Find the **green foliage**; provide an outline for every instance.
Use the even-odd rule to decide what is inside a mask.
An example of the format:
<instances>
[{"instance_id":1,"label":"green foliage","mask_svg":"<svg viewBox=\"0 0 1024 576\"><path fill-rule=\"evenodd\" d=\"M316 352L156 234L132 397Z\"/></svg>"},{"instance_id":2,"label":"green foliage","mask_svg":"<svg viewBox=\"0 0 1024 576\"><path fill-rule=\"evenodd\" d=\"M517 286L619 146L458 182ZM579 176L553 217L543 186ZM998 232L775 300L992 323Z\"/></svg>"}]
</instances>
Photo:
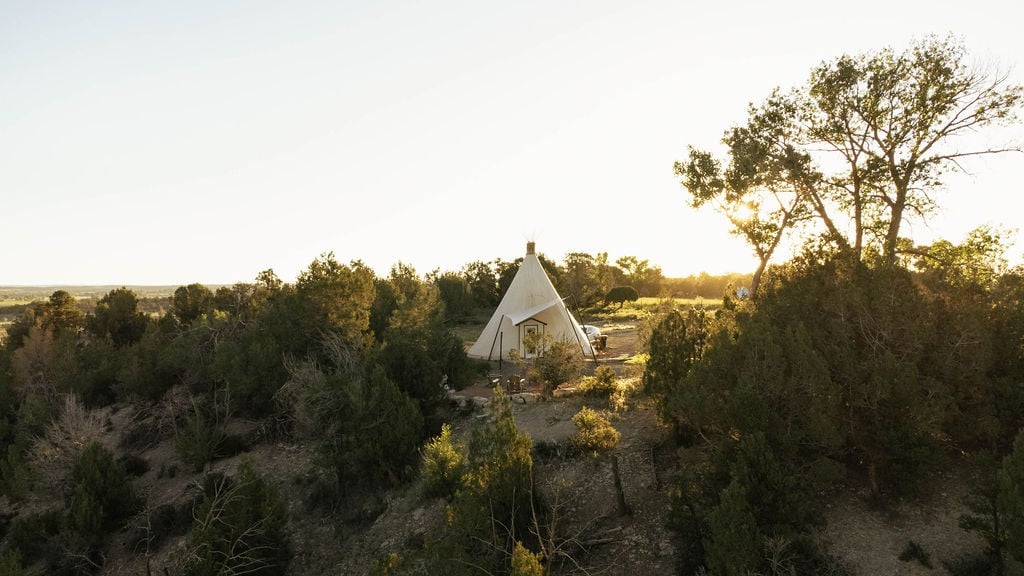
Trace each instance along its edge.
<instances>
[{"instance_id":1,"label":"green foliage","mask_svg":"<svg viewBox=\"0 0 1024 576\"><path fill-rule=\"evenodd\" d=\"M372 370L360 384L365 402L360 404L352 403L344 416L348 419L340 428L341 452L330 451L340 478L359 478L366 481L395 483L408 476L416 457L416 451L423 437L422 416L414 400L405 394L379 368Z\"/></svg>"},{"instance_id":2,"label":"green foliage","mask_svg":"<svg viewBox=\"0 0 1024 576\"><path fill-rule=\"evenodd\" d=\"M686 402L682 401L688 395L687 380L691 366L699 359L701 350L697 347L694 338L689 337L686 320L682 313L673 309L664 316L651 332L650 341L648 345L650 356L645 365L642 380L642 385L645 393L654 399L662 419L674 423L676 427L677 436L681 439L693 434L696 419L684 413Z\"/></svg>"},{"instance_id":3,"label":"green foliage","mask_svg":"<svg viewBox=\"0 0 1024 576\"><path fill-rule=\"evenodd\" d=\"M887 267L897 263L903 230L911 219L931 215L937 208L932 191L942 186L944 174L960 168L967 157L998 152L999 148L950 150L946 143L988 127L1015 123L1022 101L1022 87L1010 84L1003 73L970 66L965 49L954 37L927 37L898 54L889 48L854 56L846 55L822 63L811 72L806 84L790 91L774 90L763 103L750 106L747 122L728 130L723 140L730 150L727 165L707 152L691 149L687 162L676 163L675 169L690 194L693 207L710 203L730 219L735 233L745 238L761 261L751 286L756 295L760 274L784 240L806 232L807 227L823 234L829 244L861 261L876 259Z\"/></svg>"},{"instance_id":4,"label":"green foliage","mask_svg":"<svg viewBox=\"0 0 1024 576\"><path fill-rule=\"evenodd\" d=\"M171 313L181 325L188 326L201 317L211 313L214 294L209 288L197 283L189 285L178 287L170 299L171 307Z\"/></svg>"},{"instance_id":5,"label":"green foliage","mask_svg":"<svg viewBox=\"0 0 1024 576\"><path fill-rule=\"evenodd\" d=\"M517 541L512 551L511 560L511 569L510 576L544 576L546 572L541 562L541 555L537 553L532 552L523 545L521 541Z\"/></svg>"},{"instance_id":6,"label":"green foliage","mask_svg":"<svg viewBox=\"0 0 1024 576\"><path fill-rule=\"evenodd\" d=\"M443 382L454 388L464 387L472 377L472 371L461 340L454 335L445 321L445 309L435 286L420 279L410 266L395 265L388 279L376 281L377 295L370 321L375 333L382 344L378 360L384 367L388 375L404 392L417 401L424 416L430 418L436 413L444 398Z\"/></svg>"},{"instance_id":7,"label":"green foliage","mask_svg":"<svg viewBox=\"0 0 1024 576\"><path fill-rule=\"evenodd\" d=\"M196 358L190 339L183 335L177 338L157 325L151 325L143 335L137 345L131 347L123 359L121 367L117 375L117 392L119 397L125 400L141 400L156 401L178 382L195 380L186 375L197 373Z\"/></svg>"},{"instance_id":8,"label":"green foliage","mask_svg":"<svg viewBox=\"0 0 1024 576\"><path fill-rule=\"evenodd\" d=\"M761 544L762 536L758 528L756 519L749 505L745 485L734 480L722 493L720 503L708 515L708 536L703 542L708 570L712 574L724 576L743 576L757 569L761 562Z\"/></svg>"},{"instance_id":9,"label":"green foliage","mask_svg":"<svg viewBox=\"0 0 1024 576\"><path fill-rule=\"evenodd\" d=\"M699 355L688 346L689 324L679 316L669 316L653 333L645 380L666 419L682 421L702 434L692 435L671 493L673 528L682 535L684 556L728 572L728 558L709 559L712 544L726 537L709 535L712 512L722 506L726 488L735 482L764 541L802 542L805 531L821 520L806 507L806 496L829 486L847 470L859 470L877 495L914 495L928 488L923 481L948 462L938 437L962 446L1005 446L1007 431L1019 429L1020 382L1020 350L1000 349L1003 338L1019 343L1022 329L1014 323L1024 316L1022 284L1015 273L1002 274L996 282L948 282L934 275L922 286L904 269L865 266L839 257L810 253L786 266L769 269L756 301L718 312L718 326L708 330ZM968 502L973 514L963 520L964 528L980 532L994 551L1005 546L1015 513L1012 464L1005 464L1003 481L983 481ZM804 565L820 562L813 549L799 545ZM732 504L732 515L744 512Z\"/></svg>"},{"instance_id":10,"label":"green foliage","mask_svg":"<svg viewBox=\"0 0 1024 576\"><path fill-rule=\"evenodd\" d=\"M126 361L125 351L114 349L112 343L105 339L92 341L89 346L79 347L75 350L76 373L68 389L80 398L86 406L93 407L109 405L115 400L118 387L118 377Z\"/></svg>"},{"instance_id":11,"label":"green foliage","mask_svg":"<svg viewBox=\"0 0 1024 576\"><path fill-rule=\"evenodd\" d=\"M547 345L542 356L536 357L529 369L529 377L532 381L540 383L546 391L550 392L562 384L578 378L583 369L584 361L577 342L555 341Z\"/></svg>"},{"instance_id":12,"label":"green foliage","mask_svg":"<svg viewBox=\"0 0 1024 576\"><path fill-rule=\"evenodd\" d=\"M58 536L64 516L61 510L54 509L46 511L20 514L12 520L7 534L7 541L10 551L17 553L23 563L30 565L37 561L54 555L53 542Z\"/></svg>"},{"instance_id":13,"label":"green foliage","mask_svg":"<svg viewBox=\"0 0 1024 576\"><path fill-rule=\"evenodd\" d=\"M535 546L536 533L531 529L538 518L542 521L544 512L533 485L531 443L529 436L517 430L507 396L497 386L491 402L492 421L472 434L469 445L468 462L462 488L457 491L450 508L450 536L447 543L478 562L505 569L515 542L519 540Z\"/></svg>"},{"instance_id":14,"label":"green foliage","mask_svg":"<svg viewBox=\"0 0 1024 576\"><path fill-rule=\"evenodd\" d=\"M638 258L634 256L625 256L617 259L615 263L624 273L624 279L628 286L613 288L609 293L610 297L605 296L606 304L610 302L619 302L621 308L622 302L619 298L624 297L629 301L635 301L641 294L645 296L656 296L663 277L660 267L651 266L648 260ZM631 290L639 295L633 298ZM615 291L625 289L620 295Z\"/></svg>"},{"instance_id":15,"label":"green foliage","mask_svg":"<svg viewBox=\"0 0 1024 576\"><path fill-rule=\"evenodd\" d=\"M197 400L193 398L193 410L182 426L175 428L174 448L182 463L189 467L195 472L202 471L206 465L220 455L219 451L225 435L214 410L204 409Z\"/></svg>"},{"instance_id":16,"label":"green foliage","mask_svg":"<svg viewBox=\"0 0 1024 576\"><path fill-rule=\"evenodd\" d=\"M621 308L625 302L634 302L638 300L640 296L636 289L631 286L618 286L610 289L604 297L604 302L606 306L610 304L618 304L618 308Z\"/></svg>"},{"instance_id":17,"label":"green foliage","mask_svg":"<svg viewBox=\"0 0 1024 576\"><path fill-rule=\"evenodd\" d=\"M669 414L695 424L708 433L737 429L747 433L761 431L781 458L815 462L838 458L863 468L874 492L912 493L941 461L935 438L941 433L942 414L949 404L948 390L930 355L934 348L927 345L935 327L926 303L906 272L892 269L870 269L838 259L825 264L793 265L768 275L754 312L735 312L736 331L712 333L703 357L665 402ZM659 363L653 347L649 366Z\"/></svg>"},{"instance_id":18,"label":"green foliage","mask_svg":"<svg viewBox=\"0 0 1024 576\"><path fill-rule=\"evenodd\" d=\"M577 387L578 391L585 396L589 397L606 398L618 390L617 383L617 375L613 369L605 365L600 365L595 370L593 376L585 376L581 378Z\"/></svg>"},{"instance_id":19,"label":"green foliage","mask_svg":"<svg viewBox=\"0 0 1024 576\"><path fill-rule=\"evenodd\" d=\"M742 437L733 447L729 465L731 479L744 487L748 504L760 527L764 533L789 535L806 529L818 523L819 519L815 517L807 499L810 491L788 462L778 458L762 432Z\"/></svg>"},{"instance_id":20,"label":"green foliage","mask_svg":"<svg viewBox=\"0 0 1024 576\"><path fill-rule=\"evenodd\" d=\"M98 301L92 315L86 319L86 326L91 333L97 336L110 338L116 347L120 348L138 342L142 337L149 322L147 315L138 309L138 296L130 289L122 287L111 291Z\"/></svg>"},{"instance_id":21,"label":"green foliage","mask_svg":"<svg viewBox=\"0 0 1024 576\"><path fill-rule=\"evenodd\" d=\"M949 286L963 289L984 290L993 286L1006 270L1005 248L1007 243L1006 233L985 225L969 232L962 243L954 244L947 240L938 240L930 245L916 249L916 258L913 265L921 274L923 281L932 286Z\"/></svg>"},{"instance_id":22,"label":"green foliage","mask_svg":"<svg viewBox=\"0 0 1024 576\"><path fill-rule=\"evenodd\" d=\"M35 439L43 434L46 427L54 418L53 410L45 399L36 395L29 395L22 400L15 413L11 414L12 424L8 430L5 446L4 458L0 460L0 488L2 492L16 502L22 501L29 496L35 477L27 461L30 449Z\"/></svg>"},{"instance_id":23,"label":"green foliage","mask_svg":"<svg viewBox=\"0 0 1024 576\"><path fill-rule=\"evenodd\" d=\"M570 440L571 444L579 450L586 451L600 451L609 450L618 444L621 434L612 425L606 416L594 410L584 406L571 418L577 430L574 436Z\"/></svg>"},{"instance_id":24,"label":"green foliage","mask_svg":"<svg viewBox=\"0 0 1024 576\"><path fill-rule=\"evenodd\" d=\"M973 456L970 462L972 468L971 473L965 475L965 480L971 487L963 502L969 512L960 516L958 525L965 531L978 533L986 543L988 548L988 557L996 559L1001 566L1006 537L1003 517L999 502L1000 489L996 479L999 468L999 462L990 452L982 451Z\"/></svg>"},{"instance_id":25,"label":"green foliage","mask_svg":"<svg viewBox=\"0 0 1024 576\"><path fill-rule=\"evenodd\" d=\"M291 557L291 544L287 531L286 505L274 488L261 478L249 462L245 461L239 467L237 476L233 479L217 474L208 475L204 480L203 493L193 513L194 520L187 541L183 575L188 576L214 576L222 574L249 574L267 576L286 574Z\"/></svg>"},{"instance_id":26,"label":"green foliage","mask_svg":"<svg viewBox=\"0 0 1024 576\"><path fill-rule=\"evenodd\" d=\"M409 475L414 468L418 458L418 448L424 437L423 417L416 402L402 391L387 375L379 363L364 363L361 355L337 335L327 335L324 346L331 365L322 369L317 363L305 362L290 367L292 378L281 397L290 406L299 433L315 441L318 447L320 465L332 474L338 488L347 489L384 483L396 484Z\"/></svg>"},{"instance_id":27,"label":"green foliage","mask_svg":"<svg viewBox=\"0 0 1024 576\"><path fill-rule=\"evenodd\" d=\"M445 422L442 426L440 435L429 440L422 449L423 457L424 492L428 496L442 496L450 500L455 494L461 483L465 468L465 457L463 453L464 447L452 439L451 426Z\"/></svg>"},{"instance_id":28,"label":"green foliage","mask_svg":"<svg viewBox=\"0 0 1024 576\"><path fill-rule=\"evenodd\" d=\"M477 306L487 309L493 309L499 302L503 291L499 290L498 276L493 265L482 261L475 261L464 265L461 271L461 275L465 280L472 296Z\"/></svg>"},{"instance_id":29,"label":"green foliage","mask_svg":"<svg viewBox=\"0 0 1024 576\"><path fill-rule=\"evenodd\" d=\"M1024 567L1024 432L1020 432L1013 443L1013 449L1003 460L996 477L997 494L996 501L998 517L1005 532L1006 563L1019 569Z\"/></svg>"},{"instance_id":30,"label":"green foliage","mask_svg":"<svg viewBox=\"0 0 1024 576\"><path fill-rule=\"evenodd\" d=\"M774 455L762 433L741 437L713 460L685 458L683 465L696 464L695 469L681 475L672 497L674 526L686 530L681 534L690 539L692 562L702 557L711 574L741 574L766 570L770 565L781 573L818 573L826 563L813 541L805 536L813 526L821 526L821 521L808 502L809 488L799 473ZM692 541L699 537L700 548Z\"/></svg>"},{"instance_id":31,"label":"green foliage","mask_svg":"<svg viewBox=\"0 0 1024 576\"><path fill-rule=\"evenodd\" d=\"M593 307L599 303L608 290L608 285L611 281L610 269L607 253L600 253L595 256L584 253L570 253L565 255L564 260L565 272L562 276L562 283L557 286L559 294L571 297L576 304L584 308Z\"/></svg>"},{"instance_id":32,"label":"green foliage","mask_svg":"<svg viewBox=\"0 0 1024 576\"><path fill-rule=\"evenodd\" d=\"M72 473L74 488L69 499L68 511L60 529L59 548L47 554L48 572L56 574L80 574L91 573L103 564L102 548L107 537L118 530L122 522L139 509L141 502L134 494L121 465L101 443L93 442L85 448L76 462Z\"/></svg>"},{"instance_id":33,"label":"green foliage","mask_svg":"<svg viewBox=\"0 0 1024 576\"><path fill-rule=\"evenodd\" d=\"M42 324L44 328L53 330L57 333L74 334L84 325L85 318L74 297L66 291L62 290L54 291L47 301L39 307L39 313L43 319Z\"/></svg>"},{"instance_id":34,"label":"green foliage","mask_svg":"<svg viewBox=\"0 0 1024 576\"><path fill-rule=\"evenodd\" d=\"M448 272L433 276L432 281L438 292L438 296L444 307L444 315L449 323L461 323L469 321L475 314L477 310L477 305L466 279L462 276L453 272Z\"/></svg>"},{"instance_id":35,"label":"green foliage","mask_svg":"<svg viewBox=\"0 0 1024 576\"><path fill-rule=\"evenodd\" d=\"M275 409L274 396L287 379L287 372L283 364L281 347L275 339L258 325L244 328L236 338L226 340L217 346L211 368L211 376L230 387L232 398L235 403L244 413L257 417L267 416Z\"/></svg>"},{"instance_id":36,"label":"green foliage","mask_svg":"<svg viewBox=\"0 0 1024 576\"><path fill-rule=\"evenodd\" d=\"M724 467L716 466L709 450L696 447L679 449L679 465L673 476L668 495L669 507L667 526L679 536L680 573L689 574L694 572L704 565L704 548L703 541L707 536L707 516L717 505L722 487L728 484L729 479Z\"/></svg>"},{"instance_id":37,"label":"green foliage","mask_svg":"<svg viewBox=\"0 0 1024 576\"><path fill-rule=\"evenodd\" d=\"M287 351L303 355L316 350L323 334L330 332L340 334L345 340L362 345L368 341L370 329L370 312L375 296L373 271L360 261L354 261L347 265L339 264L332 253L325 253L315 260L297 277L293 297L283 312L293 328L294 341L279 339L278 343Z\"/></svg>"},{"instance_id":38,"label":"green foliage","mask_svg":"<svg viewBox=\"0 0 1024 576\"><path fill-rule=\"evenodd\" d=\"M70 500L70 526L80 535L89 539L99 539L116 527L117 523L137 511L141 501L134 495L123 467L103 445L95 442L86 447L75 466L72 473L74 487ZM91 541L98 544L96 540Z\"/></svg>"}]
</instances>

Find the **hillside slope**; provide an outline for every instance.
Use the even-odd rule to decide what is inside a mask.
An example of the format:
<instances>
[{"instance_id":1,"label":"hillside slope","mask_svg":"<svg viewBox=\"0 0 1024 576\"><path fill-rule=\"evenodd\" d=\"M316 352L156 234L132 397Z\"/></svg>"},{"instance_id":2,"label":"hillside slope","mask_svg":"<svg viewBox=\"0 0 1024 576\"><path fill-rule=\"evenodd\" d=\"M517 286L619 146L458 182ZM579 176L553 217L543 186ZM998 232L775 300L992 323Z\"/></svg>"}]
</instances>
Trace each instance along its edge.
<instances>
[{"instance_id":1,"label":"hillside slope","mask_svg":"<svg viewBox=\"0 0 1024 576\"><path fill-rule=\"evenodd\" d=\"M512 406L518 427L530 435L535 445L535 478L547 502L555 507L559 534L578 566L564 562L560 567L562 574L674 574L677 560L673 534L665 528L667 493L676 459L653 410L641 399L612 419L622 436L619 445L607 454L567 457L559 452L575 429L570 418L584 405L595 405L593 400L572 396ZM379 557L416 548L444 529L445 500L423 498L418 482L391 490L382 498L357 511L337 511L309 505L308 495L315 457L304 444L271 441L255 444L248 453L214 462L209 470L232 473L243 459L249 459L265 479L275 486L287 502L294 554L289 573L298 576L329 574L365 574ZM918 503L898 505L883 509L873 506L863 492L851 487L824 499L829 526L818 536L827 549L851 575L897 574L902 575L944 574L943 564L981 548L981 541L957 528L964 488L951 476L936 479L934 494ZM166 438L138 454L149 463L149 471L132 480L137 491L146 496L150 513L161 505L187 506L203 476L185 472L173 450L173 438ZM177 535L147 549L137 536L148 520L142 513L112 542L102 575L144 574L148 566L157 575L172 567L184 548L184 535ZM140 420L135 408L125 407L111 415L111 445L120 442L126 432L143 423L154 426L155 420ZM463 411L454 421L455 434L464 434L488 417L485 408ZM933 568L898 558L913 541L929 556ZM612 462L616 459L627 513L619 509ZM255 438L258 428L252 422L234 422L233 430ZM343 521L356 515L363 521Z\"/></svg>"}]
</instances>

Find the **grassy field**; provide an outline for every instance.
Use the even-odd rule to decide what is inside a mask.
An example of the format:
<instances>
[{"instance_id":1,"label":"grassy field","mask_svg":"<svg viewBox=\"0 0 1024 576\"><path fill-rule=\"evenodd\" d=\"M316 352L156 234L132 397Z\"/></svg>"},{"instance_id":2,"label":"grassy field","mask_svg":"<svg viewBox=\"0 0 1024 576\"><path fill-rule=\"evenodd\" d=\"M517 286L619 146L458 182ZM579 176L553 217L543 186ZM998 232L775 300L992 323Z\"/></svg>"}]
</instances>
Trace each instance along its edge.
<instances>
[{"instance_id":1,"label":"grassy field","mask_svg":"<svg viewBox=\"0 0 1024 576\"><path fill-rule=\"evenodd\" d=\"M62 290L66 291L78 299L93 298L98 299L115 289L123 287L119 285L70 285L64 286L57 285L53 286L0 286L0 306L24 304L48 299L55 291ZM124 287L129 288L140 298L164 297L173 295L178 286L137 286L129 285ZM219 286L211 285L207 288L214 290Z\"/></svg>"},{"instance_id":2,"label":"grassy field","mask_svg":"<svg viewBox=\"0 0 1024 576\"><path fill-rule=\"evenodd\" d=\"M21 306L26 305L36 300L34 299L23 298L9 297L11 298L0 297L0 308L4 307L17 306Z\"/></svg>"},{"instance_id":3,"label":"grassy field","mask_svg":"<svg viewBox=\"0 0 1024 576\"><path fill-rule=\"evenodd\" d=\"M650 310L657 307L666 300L671 300L676 308L687 308L695 306L702 306L708 309L715 309L720 308L722 304L721 299L689 298L670 298L646 297L641 297L637 302L632 304L637 308Z\"/></svg>"},{"instance_id":4,"label":"grassy field","mask_svg":"<svg viewBox=\"0 0 1024 576\"><path fill-rule=\"evenodd\" d=\"M634 321L646 318L663 307L669 305L679 310L685 310L697 306L702 306L706 309L711 310L720 308L722 304L721 300L711 300L699 298L672 298L642 297L637 301L624 303L621 308L613 306L583 310L582 315L585 322L596 321L610 322L625 321Z\"/></svg>"}]
</instances>

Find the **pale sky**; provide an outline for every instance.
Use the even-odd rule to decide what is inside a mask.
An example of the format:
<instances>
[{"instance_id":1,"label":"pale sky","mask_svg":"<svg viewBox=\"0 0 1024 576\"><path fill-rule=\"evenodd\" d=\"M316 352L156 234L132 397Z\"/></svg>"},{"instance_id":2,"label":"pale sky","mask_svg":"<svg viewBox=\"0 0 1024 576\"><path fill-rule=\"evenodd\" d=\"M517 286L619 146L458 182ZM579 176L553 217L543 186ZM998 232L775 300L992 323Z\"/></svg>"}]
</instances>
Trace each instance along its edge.
<instances>
[{"instance_id":1,"label":"pale sky","mask_svg":"<svg viewBox=\"0 0 1024 576\"><path fill-rule=\"evenodd\" d=\"M720 215L691 209L671 167L692 146L715 149L725 129L745 120L747 103L762 101L774 87L796 87L820 61L890 46L899 50L928 33L960 35L973 56L1000 64L1017 84L1024 81L1024 38L1010 1L707 2L631 1L215 1L0 1L0 285L230 283L250 280L269 267L288 282L323 252L333 251L340 262L360 259L384 276L399 261L420 271L457 270L473 260L517 259L531 238L541 253L559 262L569 251L640 257L670 276L752 271L756 262ZM914 227L920 241L935 236L957 241L980 223L1024 229L1024 210L1020 210L1024 154L1008 154L971 163L974 176L958 178L941 198L946 211L930 230Z\"/></svg>"}]
</instances>

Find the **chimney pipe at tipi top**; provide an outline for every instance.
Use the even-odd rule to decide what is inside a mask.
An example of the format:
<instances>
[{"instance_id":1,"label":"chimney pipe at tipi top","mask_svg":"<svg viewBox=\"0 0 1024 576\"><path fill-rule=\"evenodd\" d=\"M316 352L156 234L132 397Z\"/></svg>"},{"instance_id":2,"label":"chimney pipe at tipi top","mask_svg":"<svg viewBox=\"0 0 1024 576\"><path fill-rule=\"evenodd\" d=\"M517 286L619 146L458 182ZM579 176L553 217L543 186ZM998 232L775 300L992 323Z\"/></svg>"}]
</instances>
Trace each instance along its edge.
<instances>
[{"instance_id":1,"label":"chimney pipe at tipi top","mask_svg":"<svg viewBox=\"0 0 1024 576\"><path fill-rule=\"evenodd\" d=\"M533 255L535 252L535 242L531 241L527 242L526 254L529 255Z\"/></svg>"}]
</instances>

